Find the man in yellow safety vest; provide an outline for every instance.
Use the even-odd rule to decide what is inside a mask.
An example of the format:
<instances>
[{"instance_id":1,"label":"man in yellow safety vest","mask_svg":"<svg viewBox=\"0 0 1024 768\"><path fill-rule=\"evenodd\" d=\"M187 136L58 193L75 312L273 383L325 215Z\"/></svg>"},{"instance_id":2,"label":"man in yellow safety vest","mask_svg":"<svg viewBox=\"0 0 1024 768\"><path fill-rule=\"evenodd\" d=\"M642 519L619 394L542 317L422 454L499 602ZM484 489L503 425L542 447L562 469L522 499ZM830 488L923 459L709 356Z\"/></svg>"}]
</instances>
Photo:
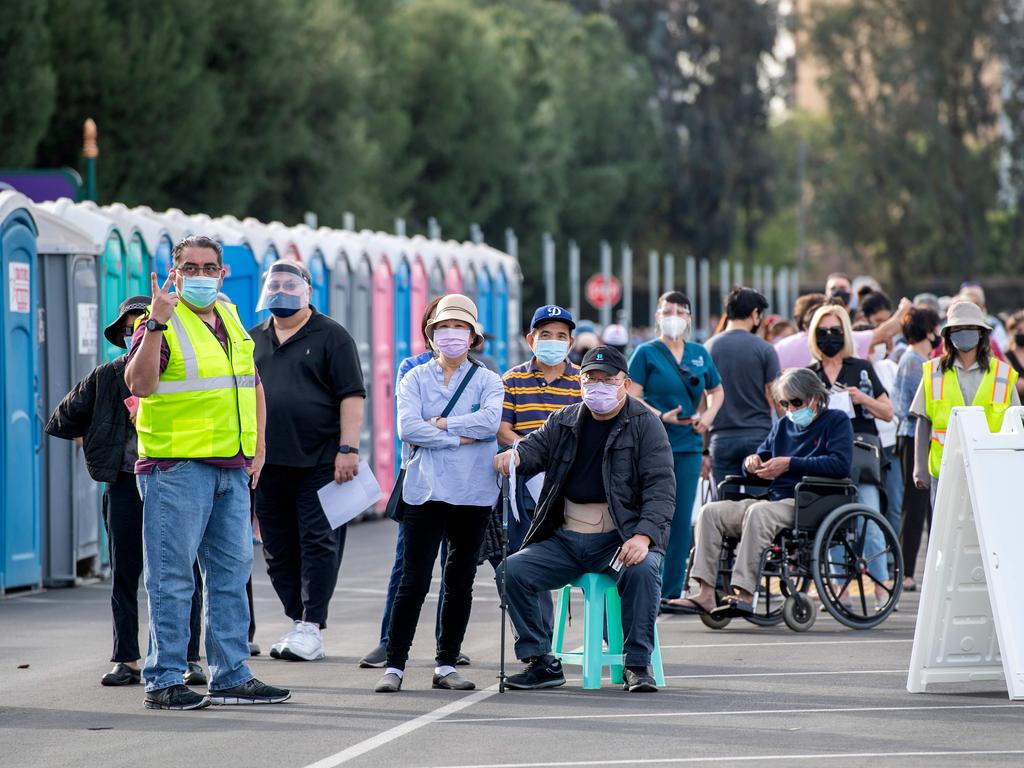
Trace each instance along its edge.
<instances>
[{"instance_id":1,"label":"man in yellow safety vest","mask_svg":"<svg viewBox=\"0 0 1024 768\"><path fill-rule=\"evenodd\" d=\"M252 567L249 484L256 485L264 460L265 399L253 359L254 346L233 305L216 300L225 275L220 244L210 238L192 235L174 246L172 271L161 288L152 274L152 304L134 332L124 378L133 395L140 398L136 423L139 459L135 469L143 504L144 576L149 599L150 644L143 672L146 683L145 706L150 709L198 709L213 704L276 703L290 698L290 692L255 680L247 665L249 611L245 588ZM193 580L192 565L198 556L206 587L206 647L211 676L208 696L196 694L183 685Z\"/></svg>"},{"instance_id":2,"label":"man in yellow safety vest","mask_svg":"<svg viewBox=\"0 0 1024 768\"><path fill-rule=\"evenodd\" d=\"M942 331L944 349L943 354L924 363L921 383L909 411L916 416L914 479L918 488L931 488L933 504L947 430L953 408L969 405L983 407L991 432L1000 431L1006 408L1020 404L1015 385L1018 375L1009 364L994 357L990 341L991 329L980 309L969 301L956 301L948 310L946 324Z\"/></svg>"}]
</instances>

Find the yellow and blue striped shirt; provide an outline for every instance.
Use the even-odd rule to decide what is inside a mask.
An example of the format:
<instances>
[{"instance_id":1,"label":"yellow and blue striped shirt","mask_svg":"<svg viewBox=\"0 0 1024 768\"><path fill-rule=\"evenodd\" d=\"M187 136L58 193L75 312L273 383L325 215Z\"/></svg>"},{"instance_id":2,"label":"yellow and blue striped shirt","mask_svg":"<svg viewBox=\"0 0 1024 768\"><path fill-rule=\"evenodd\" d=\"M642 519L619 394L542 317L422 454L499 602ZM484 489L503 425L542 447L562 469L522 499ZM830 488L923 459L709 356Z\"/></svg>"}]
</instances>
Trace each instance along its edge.
<instances>
[{"instance_id":1,"label":"yellow and blue striped shirt","mask_svg":"<svg viewBox=\"0 0 1024 768\"><path fill-rule=\"evenodd\" d=\"M537 366L535 357L507 371L502 378L505 390L502 417L502 421L509 424L519 436L526 436L542 426L551 414L581 400L581 390L578 367L567 361L565 370L559 378L549 383Z\"/></svg>"}]
</instances>

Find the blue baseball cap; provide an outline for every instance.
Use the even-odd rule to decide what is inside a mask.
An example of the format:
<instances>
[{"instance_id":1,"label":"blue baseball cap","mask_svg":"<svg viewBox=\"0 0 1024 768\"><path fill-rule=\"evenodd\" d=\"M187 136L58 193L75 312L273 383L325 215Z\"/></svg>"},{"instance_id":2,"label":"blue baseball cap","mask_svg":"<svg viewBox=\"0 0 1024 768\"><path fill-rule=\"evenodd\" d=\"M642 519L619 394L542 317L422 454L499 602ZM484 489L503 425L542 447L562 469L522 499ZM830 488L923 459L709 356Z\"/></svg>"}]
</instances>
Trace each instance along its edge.
<instances>
[{"instance_id":1,"label":"blue baseball cap","mask_svg":"<svg viewBox=\"0 0 1024 768\"><path fill-rule=\"evenodd\" d=\"M576 325L571 314L565 309L556 305L546 305L537 309L534 314L530 325L531 331L543 323L556 321L567 324L571 331L575 329Z\"/></svg>"}]
</instances>

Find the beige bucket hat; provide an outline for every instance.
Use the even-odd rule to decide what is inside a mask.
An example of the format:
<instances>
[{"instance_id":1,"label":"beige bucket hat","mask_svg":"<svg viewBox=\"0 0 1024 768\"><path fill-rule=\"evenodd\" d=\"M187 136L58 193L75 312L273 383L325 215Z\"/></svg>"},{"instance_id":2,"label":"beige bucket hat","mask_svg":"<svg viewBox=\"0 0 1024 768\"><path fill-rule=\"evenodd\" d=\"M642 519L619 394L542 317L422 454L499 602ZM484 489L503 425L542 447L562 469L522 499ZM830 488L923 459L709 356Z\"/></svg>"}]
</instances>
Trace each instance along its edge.
<instances>
[{"instance_id":1,"label":"beige bucket hat","mask_svg":"<svg viewBox=\"0 0 1024 768\"><path fill-rule=\"evenodd\" d=\"M951 304L948 309L945 328L970 327L979 327L988 330L992 330L980 308L969 300L961 299Z\"/></svg>"},{"instance_id":2,"label":"beige bucket hat","mask_svg":"<svg viewBox=\"0 0 1024 768\"><path fill-rule=\"evenodd\" d=\"M478 311L474 302L467 296L460 294L450 294L443 297L436 307L434 315L427 325L427 332L428 338L433 339L435 325L446 320L457 320L469 324L473 329L476 335L481 337L485 334L478 320Z\"/></svg>"}]
</instances>

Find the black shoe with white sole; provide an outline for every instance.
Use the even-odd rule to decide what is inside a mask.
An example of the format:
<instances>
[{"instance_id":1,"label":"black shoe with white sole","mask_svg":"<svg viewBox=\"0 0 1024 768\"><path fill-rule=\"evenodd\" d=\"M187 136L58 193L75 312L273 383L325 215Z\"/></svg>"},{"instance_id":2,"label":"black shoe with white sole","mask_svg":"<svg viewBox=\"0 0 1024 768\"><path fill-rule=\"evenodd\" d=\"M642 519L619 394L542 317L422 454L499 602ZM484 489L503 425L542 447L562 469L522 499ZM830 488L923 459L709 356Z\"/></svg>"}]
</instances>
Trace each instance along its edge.
<instances>
[{"instance_id":1,"label":"black shoe with white sole","mask_svg":"<svg viewBox=\"0 0 1024 768\"><path fill-rule=\"evenodd\" d=\"M147 692L144 703L147 709L171 710L190 710L208 707L211 703L210 698L193 692L182 684L176 684L168 687Z\"/></svg>"},{"instance_id":2,"label":"black shoe with white sole","mask_svg":"<svg viewBox=\"0 0 1024 768\"><path fill-rule=\"evenodd\" d=\"M653 676L650 675L646 667L626 667L623 672L623 678L624 680L623 689L632 692L657 692L658 688Z\"/></svg>"},{"instance_id":3,"label":"black shoe with white sole","mask_svg":"<svg viewBox=\"0 0 1024 768\"><path fill-rule=\"evenodd\" d=\"M289 690L267 685L255 678L232 688L219 690L211 690L209 696L211 703L215 705L235 705L274 704L283 702L289 699L291 695Z\"/></svg>"},{"instance_id":4,"label":"black shoe with white sole","mask_svg":"<svg viewBox=\"0 0 1024 768\"><path fill-rule=\"evenodd\" d=\"M509 676L505 681L505 686L512 689L531 690L558 687L566 683L561 662L551 654L547 655L530 659L525 670L517 674Z\"/></svg>"}]
</instances>

